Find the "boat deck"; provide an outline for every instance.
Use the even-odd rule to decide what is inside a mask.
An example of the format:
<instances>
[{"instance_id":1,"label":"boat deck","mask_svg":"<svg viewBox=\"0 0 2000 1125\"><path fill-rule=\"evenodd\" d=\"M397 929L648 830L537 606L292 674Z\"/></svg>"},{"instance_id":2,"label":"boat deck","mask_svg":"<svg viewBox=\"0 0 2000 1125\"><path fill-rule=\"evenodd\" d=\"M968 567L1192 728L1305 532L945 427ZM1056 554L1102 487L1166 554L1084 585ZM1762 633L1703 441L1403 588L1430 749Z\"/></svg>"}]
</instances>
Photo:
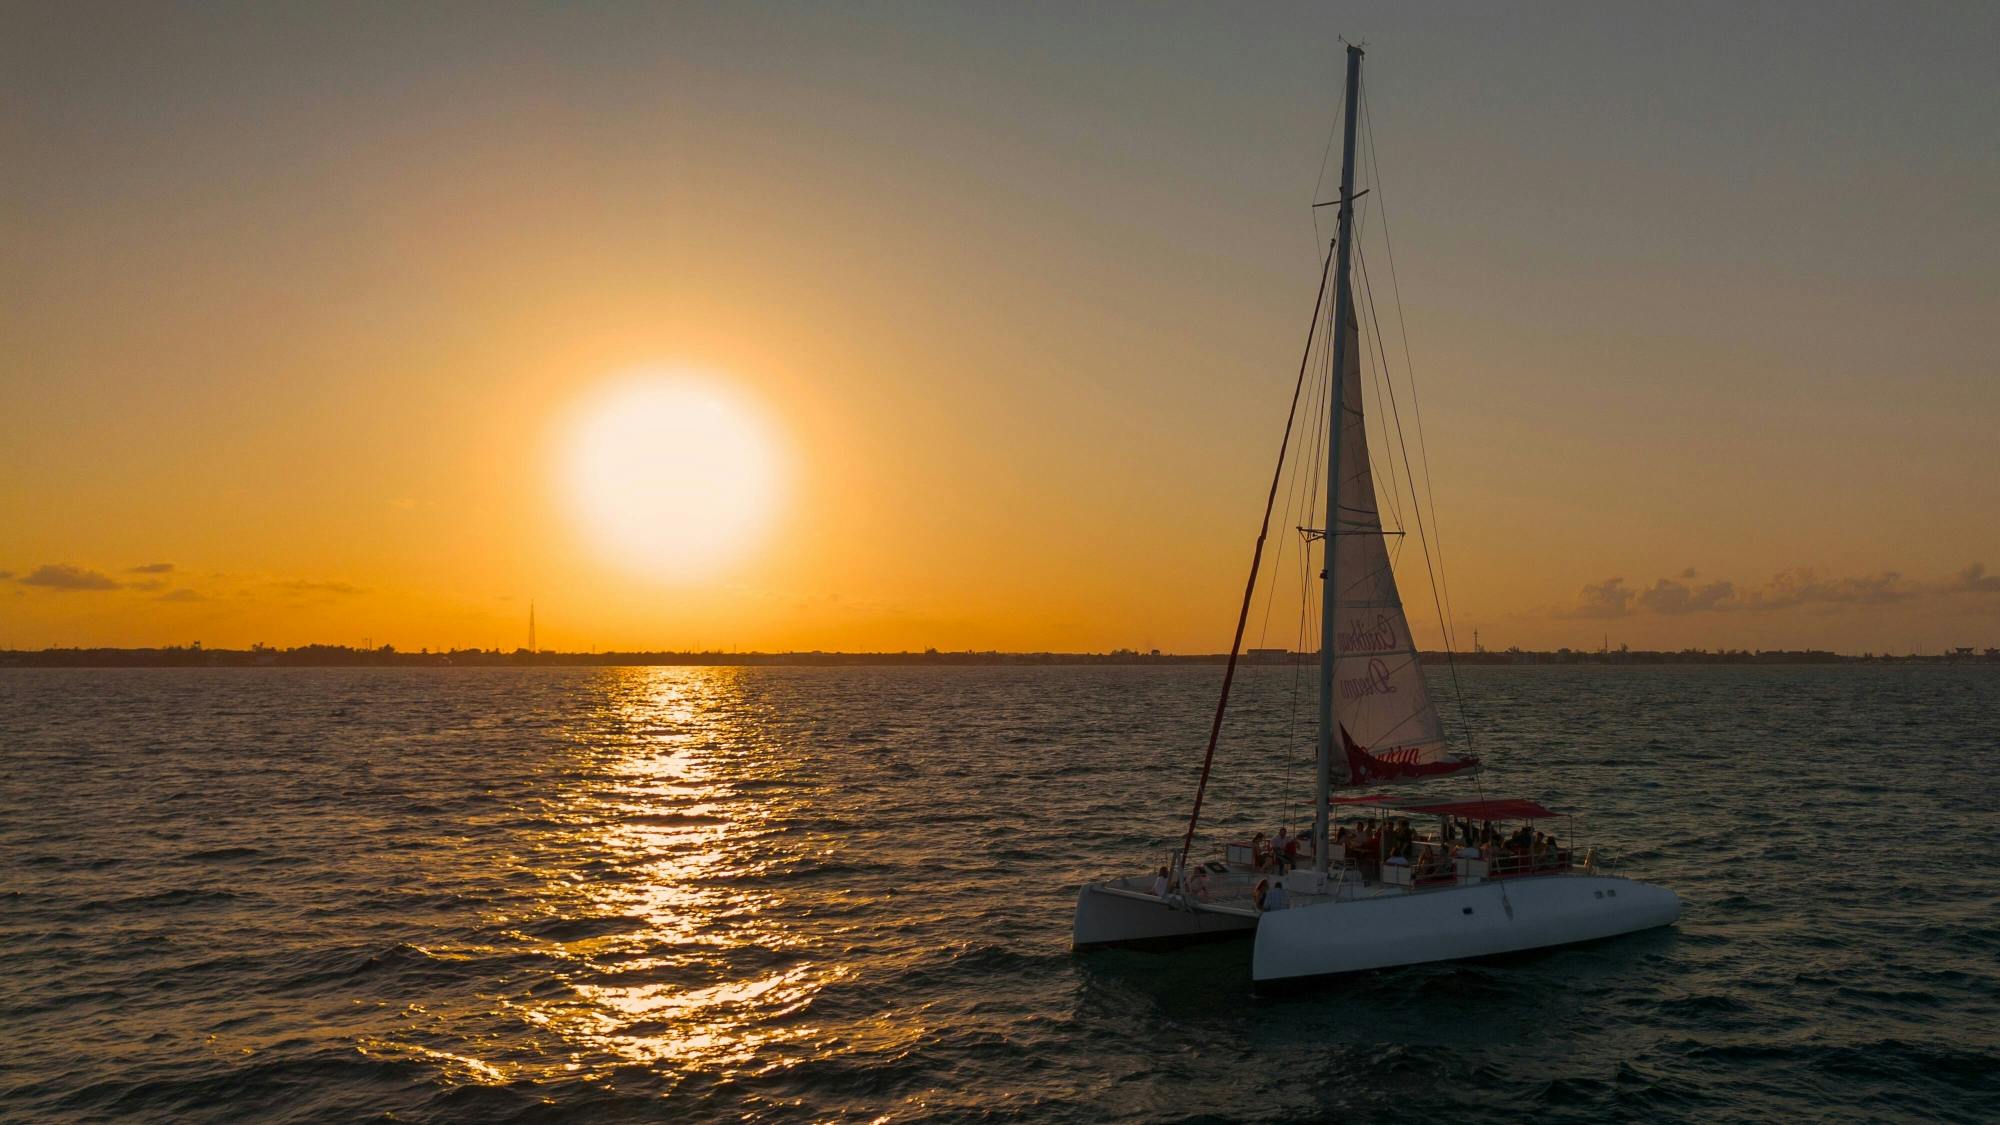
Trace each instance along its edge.
<instances>
[{"instance_id":1,"label":"boat deck","mask_svg":"<svg viewBox=\"0 0 2000 1125\"><path fill-rule=\"evenodd\" d=\"M1203 912L1255 918L1268 909L1258 902L1258 887L1285 884L1284 908L1340 901L1356 901L1391 895L1408 895L1527 877L1596 873L1588 856L1580 866L1567 848L1539 854L1487 850L1479 859L1441 858L1441 853L1425 852L1416 863L1379 865L1365 860L1346 859L1328 872L1323 890L1311 889L1318 882L1309 857L1289 874L1281 875L1273 868L1221 860L1209 861L1190 871L1187 887L1172 887L1167 897L1178 906ZM1156 877L1136 876L1100 882L1101 888L1137 897L1156 898Z\"/></svg>"}]
</instances>

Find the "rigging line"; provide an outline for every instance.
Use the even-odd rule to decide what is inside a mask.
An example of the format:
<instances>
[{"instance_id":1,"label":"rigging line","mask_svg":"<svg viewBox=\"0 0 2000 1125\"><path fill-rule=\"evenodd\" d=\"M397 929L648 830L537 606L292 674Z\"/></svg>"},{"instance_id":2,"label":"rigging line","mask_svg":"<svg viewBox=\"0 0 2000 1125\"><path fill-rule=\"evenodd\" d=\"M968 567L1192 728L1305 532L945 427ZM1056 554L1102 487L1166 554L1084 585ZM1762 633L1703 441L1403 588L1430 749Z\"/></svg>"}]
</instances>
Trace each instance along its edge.
<instances>
[{"instance_id":1,"label":"rigging line","mask_svg":"<svg viewBox=\"0 0 2000 1125\"><path fill-rule=\"evenodd\" d=\"M1288 517L1298 526L1310 526L1320 503L1325 442L1329 439L1332 316L1329 309L1324 321L1327 330L1320 334L1320 347L1314 361L1308 407L1303 416L1312 419L1310 451L1304 459L1306 473L1296 510L1288 510ZM1300 588L1295 645L1292 715L1296 724L1311 630L1316 629L1317 583L1312 580L1315 574L1313 542L1304 541L1297 557ZM1302 749L1295 739L1287 746L1287 793L1292 793L1291 776L1295 755ZM1326 565L1322 541L1319 567ZM1317 714L1315 709L1310 724L1317 731Z\"/></svg>"},{"instance_id":2,"label":"rigging line","mask_svg":"<svg viewBox=\"0 0 2000 1125\"><path fill-rule=\"evenodd\" d=\"M1331 336L1332 322L1330 317L1324 322L1327 330L1322 336L1322 348L1316 359L1313 374L1313 393L1309 415L1313 421L1310 452L1306 460L1307 476L1301 498L1302 505L1295 517L1297 526L1310 526L1321 495L1325 444L1329 437L1331 348L1324 342Z\"/></svg>"},{"instance_id":3,"label":"rigging line","mask_svg":"<svg viewBox=\"0 0 2000 1125\"><path fill-rule=\"evenodd\" d=\"M1388 387L1388 356L1379 339L1371 340L1368 333L1359 333L1363 344L1362 352L1364 364L1371 358L1377 406L1377 422L1382 434L1382 460L1388 467L1391 484L1388 494L1390 500L1389 509L1399 530L1407 526L1400 504L1399 487L1392 447L1389 441L1389 412L1382 407L1391 393ZM1366 306L1367 314L1372 321L1376 315L1374 299L1364 280L1361 296ZM1374 457L1371 449L1371 474Z\"/></svg>"},{"instance_id":4,"label":"rigging line","mask_svg":"<svg viewBox=\"0 0 2000 1125\"><path fill-rule=\"evenodd\" d=\"M1330 119L1329 129L1314 187L1310 203L1317 204L1323 189L1326 167L1330 157L1331 148L1338 133L1346 96L1344 82L1337 97L1333 115ZM1314 224L1314 244L1316 249L1322 238L1318 222L1318 207L1308 208Z\"/></svg>"},{"instance_id":5,"label":"rigging line","mask_svg":"<svg viewBox=\"0 0 2000 1125\"><path fill-rule=\"evenodd\" d=\"M1267 497L1267 504L1253 552L1253 559L1217 706L1206 748L1201 775L1190 820L1181 851L1180 868L1184 870L1201 809L1217 743L1223 722L1249 612L1253 603L1257 575L1293 426L1296 421L1300 394L1315 332L1310 328L1292 401L1290 405L1278 460ZM1334 255L1334 248L1329 246L1310 324L1316 325L1325 294L1326 282Z\"/></svg>"},{"instance_id":6,"label":"rigging line","mask_svg":"<svg viewBox=\"0 0 2000 1125\"><path fill-rule=\"evenodd\" d=\"M1286 492L1287 498L1285 509L1287 520L1291 520L1301 474L1300 464L1315 465L1318 454L1319 426L1313 429L1313 444L1307 457L1292 457ZM1260 646L1267 638L1278 583L1274 582L1268 587L1266 605L1259 632ZM1319 396L1322 390L1322 383L1316 377L1307 387L1305 417L1316 417ZM1281 537L1277 555L1273 562L1274 573L1284 565L1289 537ZM1308 484L1309 492L1313 486Z\"/></svg>"},{"instance_id":7,"label":"rigging line","mask_svg":"<svg viewBox=\"0 0 2000 1125\"><path fill-rule=\"evenodd\" d=\"M1458 697L1461 716L1462 735L1467 741L1468 748L1472 745L1472 735L1464 717L1462 688L1457 674L1448 627L1444 623L1444 611L1436 571L1430 548L1429 535L1415 491L1415 480L1410 475L1406 441L1403 436L1399 414L1392 388L1391 397L1391 410L1395 413L1398 442L1405 464L1406 476L1410 483L1413 507L1435 606L1446 641L1447 662L1455 693ZM1364 255L1359 254L1357 249L1364 286L1368 285L1368 273ZM1379 319L1373 323L1379 339Z\"/></svg>"},{"instance_id":8,"label":"rigging line","mask_svg":"<svg viewBox=\"0 0 2000 1125\"><path fill-rule=\"evenodd\" d=\"M1473 729L1467 717L1455 663L1455 614L1449 592L1448 575L1443 554L1441 530L1435 509L1434 480L1428 463L1427 448L1406 319L1404 314L1385 203L1381 208L1382 223L1398 326L1405 355L1405 367L1419 439L1420 461L1423 467L1431 527L1437 538L1439 582L1442 592L1441 628L1445 635L1447 664L1453 683L1462 727L1469 747L1473 744ZM1374 142L1370 106L1364 85L1360 94L1360 108L1370 158L1372 186L1380 187L1379 159Z\"/></svg>"},{"instance_id":9,"label":"rigging line","mask_svg":"<svg viewBox=\"0 0 2000 1125\"><path fill-rule=\"evenodd\" d=\"M1412 712L1394 726L1383 732L1373 744L1363 748L1371 750L1385 742L1390 741L1392 735L1399 730L1422 715L1422 709ZM1413 745L1421 745L1424 743L1413 743Z\"/></svg>"},{"instance_id":10,"label":"rigging line","mask_svg":"<svg viewBox=\"0 0 2000 1125\"><path fill-rule=\"evenodd\" d=\"M1405 354L1406 381L1409 385L1419 437L1420 461L1425 470L1425 488L1433 528L1438 538L1439 571L1445 571L1440 530L1435 511L1434 484L1428 464L1426 439L1423 426L1407 323L1400 297L1399 278L1393 255L1393 246L1385 204L1381 210L1385 244L1399 333ZM1360 102L1371 167L1371 184L1380 187L1379 159L1373 142L1372 119L1364 89ZM1452 611L1448 585L1448 574L1441 574L1445 609L1449 615Z\"/></svg>"},{"instance_id":11,"label":"rigging line","mask_svg":"<svg viewBox=\"0 0 2000 1125\"><path fill-rule=\"evenodd\" d=\"M1294 649L1293 666L1294 671L1289 728L1285 753L1287 809L1288 819L1294 813L1297 788L1294 781L1299 763L1311 753L1309 747L1298 739L1297 731L1302 679L1306 666L1304 654L1310 626L1313 620L1311 612L1315 584L1311 577L1312 544L1308 542L1302 545L1299 559L1300 605ZM1316 707L1313 716L1313 730L1317 730L1317 712Z\"/></svg>"},{"instance_id":12,"label":"rigging line","mask_svg":"<svg viewBox=\"0 0 2000 1125\"><path fill-rule=\"evenodd\" d=\"M1283 744L1285 823L1294 822L1297 812L1296 787L1299 712L1304 670L1302 654L1306 635L1305 596L1312 564L1312 542L1301 541L1293 555L1301 592L1292 651L1293 674L1287 713L1287 728ZM1294 456L1287 487L1286 526L1303 526L1304 517L1294 518L1296 512L1308 511L1316 496L1316 468L1324 429L1314 424L1309 454L1304 457ZM1326 385L1315 370L1305 392L1306 400L1301 418L1317 419ZM1259 636L1267 638L1278 582L1269 583L1264 619ZM1273 574L1281 572L1291 536L1282 535ZM1300 479L1308 474L1300 470L1301 463L1314 467L1303 501L1299 495ZM1320 334L1319 350L1326 350L1326 334Z\"/></svg>"}]
</instances>

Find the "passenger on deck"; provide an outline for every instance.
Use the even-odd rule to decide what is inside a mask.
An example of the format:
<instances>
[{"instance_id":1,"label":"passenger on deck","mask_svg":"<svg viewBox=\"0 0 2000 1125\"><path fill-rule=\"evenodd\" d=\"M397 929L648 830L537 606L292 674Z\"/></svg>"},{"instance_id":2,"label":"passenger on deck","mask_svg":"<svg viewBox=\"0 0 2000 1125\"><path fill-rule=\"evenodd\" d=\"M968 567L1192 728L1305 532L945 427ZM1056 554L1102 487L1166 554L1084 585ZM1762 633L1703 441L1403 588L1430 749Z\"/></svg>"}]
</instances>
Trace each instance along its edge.
<instances>
[{"instance_id":1,"label":"passenger on deck","mask_svg":"<svg viewBox=\"0 0 2000 1125\"><path fill-rule=\"evenodd\" d=\"M1253 906L1260 911L1264 911L1269 887L1268 880L1260 879L1253 890Z\"/></svg>"},{"instance_id":2,"label":"passenger on deck","mask_svg":"<svg viewBox=\"0 0 2000 1125\"><path fill-rule=\"evenodd\" d=\"M1153 885L1153 893L1156 897L1164 899L1168 896L1170 889L1170 869L1163 865L1159 870Z\"/></svg>"},{"instance_id":3,"label":"passenger on deck","mask_svg":"<svg viewBox=\"0 0 2000 1125\"><path fill-rule=\"evenodd\" d=\"M1209 892L1207 871L1205 866L1197 866L1187 880L1187 886L1188 894L1195 900L1201 902L1209 901Z\"/></svg>"},{"instance_id":4,"label":"passenger on deck","mask_svg":"<svg viewBox=\"0 0 2000 1125\"><path fill-rule=\"evenodd\" d=\"M1265 894L1262 908L1266 911L1274 911L1288 908L1288 893L1281 880L1271 884Z\"/></svg>"},{"instance_id":5,"label":"passenger on deck","mask_svg":"<svg viewBox=\"0 0 2000 1125\"><path fill-rule=\"evenodd\" d=\"M1261 831L1254 835L1251 846L1252 865L1255 870L1260 871L1267 870L1271 863L1271 849L1267 838Z\"/></svg>"},{"instance_id":6,"label":"passenger on deck","mask_svg":"<svg viewBox=\"0 0 2000 1125\"><path fill-rule=\"evenodd\" d=\"M1294 865L1297 849L1296 839L1290 835L1288 829L1281 826L1273 841L1272 853L1275 870L1282 875Z\"/></svg>"},{"instance_id":7,"label":"passenger on deck","mask_svg":"<svg viewBox=\"0 0 2000 1125\"><path fill-rule=\"evenodd\" d=\"M1508 849L1518 852L1528 850L1533 842L1533 830L1530 824L1525 823L1504 843Z\"/></svg>"},{"instance_id":8,"label":"passenger on deck","mask_svg":"<svg viewBox=\"0 0 2000 1125\"><path fill-rule=\"evenodd\" d=\"M1413 849L1415 854L1411 862L1416 877L1421 879L1427 876L1432 860L1432 849L1427 845L1415 845Z\"/></svg>"}]
</instances>

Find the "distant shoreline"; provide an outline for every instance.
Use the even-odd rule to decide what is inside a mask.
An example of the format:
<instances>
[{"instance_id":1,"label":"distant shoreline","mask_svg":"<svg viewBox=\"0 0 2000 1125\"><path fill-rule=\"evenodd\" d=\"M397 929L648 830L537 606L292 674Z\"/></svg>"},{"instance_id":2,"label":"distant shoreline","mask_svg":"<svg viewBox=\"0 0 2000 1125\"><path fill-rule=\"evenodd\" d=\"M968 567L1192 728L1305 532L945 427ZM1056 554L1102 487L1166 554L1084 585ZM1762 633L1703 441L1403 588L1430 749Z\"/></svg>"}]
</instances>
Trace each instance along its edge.
<instances>
[{"instance_id":1,"label":"distant shoreline","mask_svg":"<svg viewBox=\"0 0 2000 1125\"><path fill-rule=\"evenodd\" d=\"M652 651L587 653L474 650L405 652L386 646L375 650L318 645L289 649L259 647L246 650L204 648L198 646L160 648L55 648L39 650L0 650L0 667L405 667L814 666L1108 666L1215 665L1226 663L1227 654L1174 654L1120 650L1104 653L935 651L859 653L819 652L678 652ZM1434 669L1450 663L1466 666L1600 665L1618 666L1857 664L1976 664L2000 667L2000 649L1939 654L1840 654L1824 650L1708 651L1524 651L1459 653L1425 652L1421 656ZM1286 666L1316 663L1317 655L1263 650L1245 654L1238 662L1251 666Z\"/></svg>"}]
</instances>

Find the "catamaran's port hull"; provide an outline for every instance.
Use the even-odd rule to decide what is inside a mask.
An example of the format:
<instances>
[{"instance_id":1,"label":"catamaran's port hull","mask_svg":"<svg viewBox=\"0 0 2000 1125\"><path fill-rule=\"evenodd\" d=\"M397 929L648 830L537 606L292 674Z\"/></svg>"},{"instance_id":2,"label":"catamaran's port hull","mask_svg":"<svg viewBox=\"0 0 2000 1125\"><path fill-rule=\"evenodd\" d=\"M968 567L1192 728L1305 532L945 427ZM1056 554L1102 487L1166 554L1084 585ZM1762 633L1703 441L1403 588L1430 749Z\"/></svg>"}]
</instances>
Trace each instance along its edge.
<instances>
[{"instance_id":1,"label":"catamaran's port hull","mask_svg":"<svg viewBox=\"0 0 2000 1125\"><path fill-rule=\"evenodd\" d=\"M1073 948L1080 950L1111 947L1161 948L1206 941L1249 937L1258 927L1257 917L1181 907L1148 894L1087 883L1079 892L1073 930Z\"/></svg>"},{"instance_id":2,"label":"catamaran's port hull","mask_svg":"<svg viewBox=\"0 0 2000 1125\"><path fill-rule=\"evenodd\" d=\"M1388 967L1486 957L1580 943L1671 925L1680 916L1682 901L1670 890L1622 878L1586 875L1552 875L1340 902L1319 903L1263 914L1256 929L1252 977L1259 988Z\"/></svg>"}]
</instances>

